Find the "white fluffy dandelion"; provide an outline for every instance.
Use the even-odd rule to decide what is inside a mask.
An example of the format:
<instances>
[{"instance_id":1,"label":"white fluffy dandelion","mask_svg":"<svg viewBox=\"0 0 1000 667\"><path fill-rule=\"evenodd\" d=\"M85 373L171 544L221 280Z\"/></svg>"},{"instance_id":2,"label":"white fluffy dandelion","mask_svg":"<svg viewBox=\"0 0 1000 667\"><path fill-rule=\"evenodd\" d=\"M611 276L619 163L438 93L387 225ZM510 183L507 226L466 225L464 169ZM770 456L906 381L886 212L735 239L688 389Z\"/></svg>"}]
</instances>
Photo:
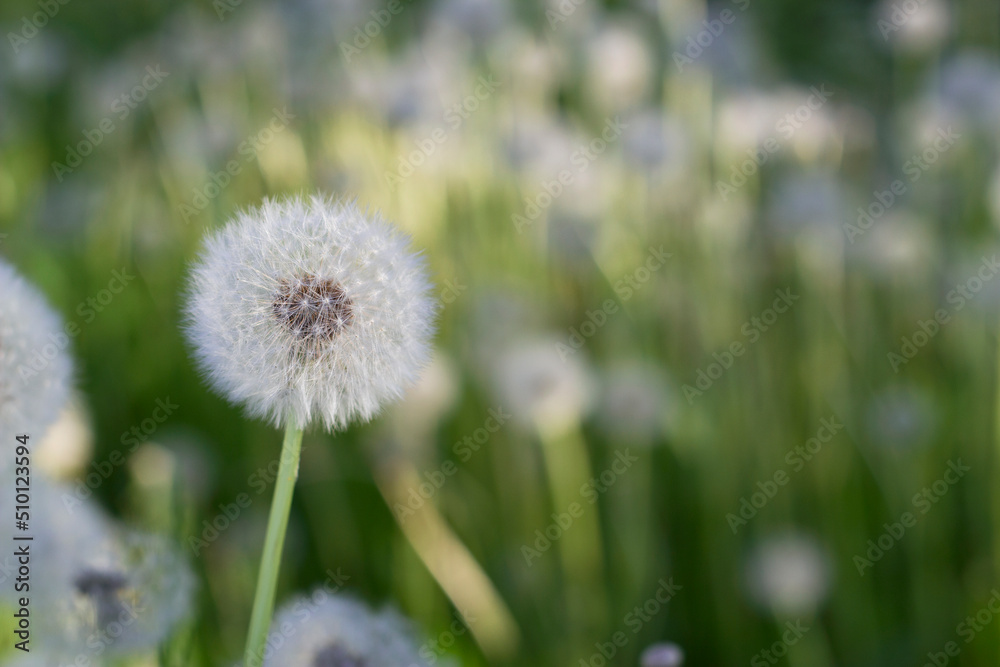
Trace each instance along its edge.
<instances>
[{"instance_id":1,"label":"white fluffy dandelion","mask_svg":"<svg viewBox=\"0 0 1000 667\"><path fill-rule=\"evenodd\" d=\"M7 435L24 433L40 436L54 421L68 400L71 374L71 363L66 351L69 341L58 316L48 307L42 295L9 265L0 259L0 383L0 434Z\"/></svg>"},{"instance_id":2,"label":"white fluffy dandelion","mask_svg":"<svg viewBox=\"0 0 1000 667\"><path fill-rule=\"evenodd\" d=\"M190 612L194 581L187 564L174 545L157 536L116 529L86 552L78 554L67 571L68 578L57 599L49 598L44 606L46 622L55 621L44 636L62 638L66 650L74 648L82 653L98 644L104 644L106 653L121 655L154 649L161 644Z\"/></svg>"},{"instance_id":3,"label":"white fluffy dandelion","mask_svg":"<svg viewBox=\"0 0 1000 667\"><path fill-rule=\"evenodd\" d=\"M428 358L435 309L423 260L408 249L409 239L376 215L364 212L354 204L314 197L310 199L267 200L258 208L239 214L233 222L208 240L201 262L195 269L188 312L188 333L201 366L215 388L235 402L245 404L252 415L264 417L278 425L292 423L300 428L319 418L328 429L345 427L351 420L369 420L386 400L398 398Z\"/></svg>"},{"instance_id":4,"label":"white fluffy dandelion","mask_svg":"<svg viewBox=\"0 0 1000 667\"><path fill-rule=\"evenodd\" d=\"M313 598L303 597L288 603L275 617L273 633L281 633L290 628L295 634L287 633L293 640L284 642L267 657L263 667L428 667L429 663L422 657L409 622L396 611L389 608L374 613L363 603L348 597L330 595L321 590Z\"/></svg>"},{"instance_id":5,"label":"white fluffy dandelion","mask_svg":"<svg viewBox=\"0 0 1000 667\"><path fill-rule=\"evenodd\" d=\"M60 664L68 664L81 655L94 659L100 654L122 655L156 648L190 611L194 580L187 563L174 545L162 538L130 531L115 524L94 503L79 500L70 487L48 482L44 477L35 474L32 478L32 564L45 577L41 585L32 586L32 609L41 648L62 658ZM0 530L0 537L10 542L12 527ZM11 567L10 558L0 561L3 567Z\"/></svg>"},{"instance_id":6,"label":"white fluffy dandelion","mask_svg":"<svg viewBox=\"0 0 1000 667\"><path fill-rule=\"evenodd\" d=\"M414 382L429 356L435 309L423 259L409 249L409 239L378 216L361 210L353 203L314 197L264 201L260 207L243 213L208 241L201 262L194 268L190 302L187 307L188 333L200 364L213 386L234 402L244 404L252 415L264 417L286 429L244 657L245 664L258 664L265 651L294 486L297 478L303 428L318 420L328 429L345 428L350 421L370 419L386 401L400 397L405 387Z\"/></svg>"}]
</instances>

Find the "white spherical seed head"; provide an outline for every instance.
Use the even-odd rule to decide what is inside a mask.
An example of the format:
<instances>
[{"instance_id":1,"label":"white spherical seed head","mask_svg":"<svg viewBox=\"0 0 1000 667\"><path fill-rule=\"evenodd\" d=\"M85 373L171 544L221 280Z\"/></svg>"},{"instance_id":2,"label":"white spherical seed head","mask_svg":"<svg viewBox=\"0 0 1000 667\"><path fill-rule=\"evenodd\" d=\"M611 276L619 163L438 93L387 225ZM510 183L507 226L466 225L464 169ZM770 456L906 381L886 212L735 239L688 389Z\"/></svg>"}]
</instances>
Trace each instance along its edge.
<instances>
[{"instance_id":1,"label":"white spherical seed head","mask_svg":"<svg viewBox=\"0 0 1000 667\"><path fill-rule=\"evenodd\" d=\"M249 412L284 427L289 421L300 428L320 419L327 429L344 428L352 420L369 420L385 401L400 398L405 387L414 382L429 356L435 309L423 259L409 249L409 238L376 215L361 210L353 203L315 197L308 199L265 200L260 207L239 214L234 221L207 241L205 251L193 274L187 331L200 365L214 387L234 402L245 404Z\"/></svg>"},{"instance_id":2,"label":"white spherical seed head","mask_svg":"<svg viewBox=\"0 0 1000 667\"><path fill-rule=\"evenodd\" d=\"M0 259L0 368L0 432L5 438L24 433L40 438L53 422L68 400L71 382L72 366L66 348L70 340L62 329L60 319L47 305L42 295L8 264Z\"/></svg>"},{"instance_id":3,"label":"white spherical seed head","mask_svg":"<svg viewBox=\"0 0 1000 667\"><path fill-rule=\"evenodd\" d=\"M264 667L428 667L428 662L422 657L409 622L392 608L374 612L363 603L349 597L331 595L320 588L310 597L303 597L292 601L279 611L271 626L278 632L290 625L295 631L295 641L274 642L275 649L265 657Z\"/></svg>"}]
</instances>

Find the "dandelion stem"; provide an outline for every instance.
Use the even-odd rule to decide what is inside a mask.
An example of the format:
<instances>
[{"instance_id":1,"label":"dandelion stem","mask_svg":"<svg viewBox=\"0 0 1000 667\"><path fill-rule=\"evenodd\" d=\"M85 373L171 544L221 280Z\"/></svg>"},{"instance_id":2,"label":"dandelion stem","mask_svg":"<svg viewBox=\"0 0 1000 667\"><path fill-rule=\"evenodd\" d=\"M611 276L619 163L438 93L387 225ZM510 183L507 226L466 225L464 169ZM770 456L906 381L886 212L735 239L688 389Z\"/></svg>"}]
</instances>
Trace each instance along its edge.
<instances>
[{"instance_id":1,"label":"dandelion stem","mask_svg":"<svg viewBox=\"0 0 1000 667\"><path fill-rule=\"evenodd\" d=\"M280 461L280 466L271 507L244 658L244 667L261 667L263 656L273 612L281 559L295 484L298 474L302 435L302 430L289 423L286 428Z\"/></svg>"}]
</instances>

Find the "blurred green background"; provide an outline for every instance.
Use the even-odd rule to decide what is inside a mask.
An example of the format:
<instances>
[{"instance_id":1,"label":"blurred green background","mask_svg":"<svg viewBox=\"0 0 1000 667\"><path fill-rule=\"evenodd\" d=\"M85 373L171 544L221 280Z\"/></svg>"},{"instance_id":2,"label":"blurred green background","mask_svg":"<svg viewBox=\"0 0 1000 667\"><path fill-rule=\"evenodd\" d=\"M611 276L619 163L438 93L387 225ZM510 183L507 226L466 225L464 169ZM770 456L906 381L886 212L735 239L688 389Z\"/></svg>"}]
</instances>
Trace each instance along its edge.
<instances>
[{"instance_id":1,"label":"blurred green background","mask_svg":"<svg viewBox=\"0 0 1000 667\"><path fill-rule=\"evenodd\" d=\"M49 458L49 471L75 485L139 429L140 446L92 491L104 506L130 523L172 534L187 550L200 582L195 615L174 641L166 664L230 665L242 650L271 488L265 471L278 454L281 435L210 393L193 368L179 325L186 271L205 233L266 196L320 191L357 199L405 228L430 261L441 303L438 355L420 387L374 422L339 434L307 433L278 601L346 574L344 588L372 602L397 604L436 643L430 654L470 665L599 665L617 631L627 638L607 664L636 666L645 647L666 640L683 646L688 664L917 665L955 641L962 651L950 664L987 665L1000 659L1000 621L982 612L1000 581L997 348L1000 281L991 282L1000 215L997 145L1000 114L1000 5L985 1L822 2L689 0L520 2L336 0L156 2L3 2L0 16L0 254L41 287L64 319L77 323L78 431ZM207 528L243 492L254 500L216 539ZM513 415L482 440L491 409ZM160 399L177 406L163 423L149 421ZM679 586L666 604L650 604L665 583ZM117 271L134 276L118 294L108 290ZM809 629L789 643L786 622ZM31 32L38 11L54 14Z\"/></svg>"}]
</instances>

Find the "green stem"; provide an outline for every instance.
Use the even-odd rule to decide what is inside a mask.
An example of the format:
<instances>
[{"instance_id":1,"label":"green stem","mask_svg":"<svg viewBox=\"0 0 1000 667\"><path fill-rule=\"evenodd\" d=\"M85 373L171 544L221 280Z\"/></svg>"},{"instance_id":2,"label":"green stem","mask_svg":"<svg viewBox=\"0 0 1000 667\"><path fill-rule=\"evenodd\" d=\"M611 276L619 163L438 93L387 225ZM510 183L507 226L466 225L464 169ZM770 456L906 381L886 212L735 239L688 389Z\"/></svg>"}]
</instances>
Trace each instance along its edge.
<instances>
[{"instance_id":1,"label":"green stem","mask_svg":"<svg viewBox=\"0 0 1000 667\"><path fill-rule=\"evenodd\" d=\"M279 468L268 524L244 658L244 667L258 667L262 665L267 636L271 622L282 553L294 489L298 473L302 436L302 430L290 424L286 428Z\"/></svg>"}]
</instances>

